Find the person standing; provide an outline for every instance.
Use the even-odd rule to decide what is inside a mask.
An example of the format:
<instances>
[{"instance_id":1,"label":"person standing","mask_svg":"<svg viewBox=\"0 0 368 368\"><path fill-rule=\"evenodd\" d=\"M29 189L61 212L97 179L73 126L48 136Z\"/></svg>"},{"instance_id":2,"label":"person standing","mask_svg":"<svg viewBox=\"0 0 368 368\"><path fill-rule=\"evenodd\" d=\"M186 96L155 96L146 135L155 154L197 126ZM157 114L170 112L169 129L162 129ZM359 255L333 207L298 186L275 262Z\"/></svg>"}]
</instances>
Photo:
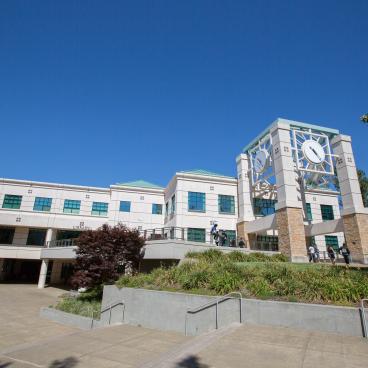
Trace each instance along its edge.
<instances>
[{"instance_id":1,"label":"person standing","mask_svg":"<svg viewBox=\"0 0 368 368\"><path fill-rule=\"evenodd\" d=\"M350 251L345 242L342 247L340 249L340 253L343 257L347 268L349 267L350 263Z\"/></svg>"},{"instance_id":2,"label":"person standing","mask_svg":"<svg viewBox=\"0 0 368 368\"><path fill-rule=\"evenodd\" d=\"M316 244L314 246L315 263L316 262L318 263L320 260L320 253L318 248Z\"/></svg>"},{"instance_id":3,"label":"person standing","mask_svg":"<svg viewBox=\"0 0 368 368\"><path fill-rule=\"evenodd\" d=\"M245 242L243 238L241 236L238 243L238 245L240 248L244 248L245 246Z\"/></svg>"},{"instance_id":4,"label":"person standing","mask_svg":"<svg viewBox=\"0 0 368 368\"><path fill-rule=\"evenodd\" d=\"M210 232L213 239L214 239L216 246L220 245L219 244L219 233L217 229L218 224L216 222L212 227Z\"/></svg>"},{"instance_id":5,"label":"person standing","mask_svg":"<svg viewBox=\"0 0 368 368\"><path fill-rule=\"evenodd\" d=\"M309 260L310 264L312 261L314 264L315 260L315 249L313 245L310 245L308 249L309 256Z\"/></svg>"},{"instance_id":6,"label":"person standing","mask_svg":"<svg viewBox=\"0 0 368 368\"><path fill-rule=\"evenodd\" d=\"M336 261L335 251L334 250L332 246L330 246L332 245L328 246L327 251L329 259L330 258L332 265L335 265Z\"/></svg>"}]
</instances>

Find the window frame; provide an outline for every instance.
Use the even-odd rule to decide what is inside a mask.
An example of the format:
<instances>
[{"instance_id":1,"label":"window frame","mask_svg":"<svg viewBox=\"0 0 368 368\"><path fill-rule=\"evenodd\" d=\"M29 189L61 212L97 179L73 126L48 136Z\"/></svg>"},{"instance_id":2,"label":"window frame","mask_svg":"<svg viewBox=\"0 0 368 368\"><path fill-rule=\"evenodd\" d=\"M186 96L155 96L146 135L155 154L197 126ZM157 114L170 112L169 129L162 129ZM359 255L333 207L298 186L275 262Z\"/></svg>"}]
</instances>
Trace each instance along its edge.
<instances>
[{"instance_id":1,"label":"window frame","mask_svg":"<svg viewBox=\"0 0 368 368\"><path fill-rule=\"evenodd\" d=\"M322 221L328 221L333 220L335 219L333 207L332 205L320 204L320 208L321 212ZM330 214L328 215L330 216L326 217L326 213Z\"/></svg>"},{"instance_id":2,"label":"window frame","mask_svg":"<svg viewBox=\"0 0 368 368\"><path fill-rule=\"evenodd\" d=\"M227 214L234 215L235 213L235 197L231 195L228 195L218 194L218 212L221 214ZM230 209L229 211L223 210L221 210L221 207L224 206L223 200L227 200L230 201Z\"/></svg>"},{"instance_id":3,"label":"window frame","mask_svg":"<svg viewBox=\"0 0 368 368\"><path fill-rule=\"evenodd\" d=\"M79 214L80 212L81 200L64 199L63 213L68 214ZM68 205L68 206L65 205L69 204Z\"/></svg>"},{"instance_id":4,"label":"window frame","mask_svg":"<svg viewBox=\"0 0 368 368\"><path fill-rule=\"evenodd\" d=\"M200 192L195 192L189 191L188 194L188 212L196 212L205 213L206 211L206 193ZM202 208L198 208L198 204L202 204L201 205ZM196 207L196 208L191 208L195 203Z\"/></svg>"},{"instance_id":5,"label":"window frame","mask_svg":"<svg viewBox=\"0 0 368 368\"><path fill-rule=\"evenodd\" d=\"M152 214L157 215L162 215L162 206L163 208L162 204L154 203L152 203ZM160 211L157 211L157 209L160 209Z\"/></svg>"},{"instance_id":6,"label":"window frame","mask_svg":"<svg viewBox=\"0 0 368 368\"><path fill-rule=\"evenodd\" d=\"M96 201L92 202L91 214L92 216L107 217L108 215L108 211L109 203L105 202L94 202ZM101 209L104 208L106 209Z\"/></svg>"},{"instance_id":7,"label":"window frame","mask_svg":"<svg viewBox=\"0 0 368 368\"><path fill-rule=\"evenodd\" d=\"M204 228L187 228L187 241L197 242L201 243L205 243L206 239L206 229ZM200 235L200 237L197 236Z\"/></svg>"},{"instance_id":8,"label":"window frame","mask_svg":"<svg viewBox=\"0 0 368 368\"><path fill-rule=\"evenodd\" d=\"M20 209L21 207L23 195L6 194L4 196L2 207L4 209Z\"/></svg>"},{"instance_id":9,"label":"window frame","mask_svg":"<svg viewBox=\"0 0 368 368\"><path fill-rule=\"evenodd\" d=\"M27 238L26 245L29 246L36 246L40 247L45 246L47 230L45 229L29 228ZM36 234L37 232L39 236L42 232L42 236L43 240L41 243L43 244L31 243L30 241L31 235L32 233Z\"/></svg>"},{"instance_id":10,"label":"window frame","mask_svg":"<svg viewBox=\"0 0 368 368\"><path fill-rule=\"evenodd\" d=\"M119 208L119 212L121 212L130 213L131 211L131 201L120 201ZM128 207L124 209L123 206L125 205L129 206Z\"/></svg>"},{"instance_id":11,"label":"window frame","mask_svg":"<svg viewBox=\"0 0 368 368\"><path fill-rule=\"evenodd\" d=\"M275 206L277 202L278 201L273 199L257 198L253 198L253 205L254 215L257 217L265 217L271 215L275 213ZM257 213L256 209L260 209L259 213L258 211ZM263 213L263 210L267 211L265 212L267 213Z\"/></svg>"},{"instance_id":12,"label":"window frame","mask_svg":"<svg viewBox=\"0 0 368 368\"><path fill-rule=\"evenodd\" d=\"M52 198L46 197L35 197L35 199L33 207L33 211L42 212L50 212L51 210L52 202ZM42 203L37 203L37 202L41 202ZM35 207L40 206L37 208ZM49 204L44 204L47 203Z\"/></svg>"},{"instance_id":13,"label":"window frame","mask_svg":"<svg viewBox=\"0 0 368 368\"><path fill-rule=\"evenodd\" d=\"M325 245L327 250L328 246L332 246L335 251L338 251L339 249L339 243L338 236L334 235L325 235ZM332 242L330 241L333 240Z\"/></svg>"},{"instance_id":14,"label":"window frame","mask_svg":"<svg viewBox=\"0 0 368 368\"><path fill-rule=\"evenodd\" d=\"M313 216L311 207L311 203L306 203L306 217L307 221L313 221Z\"/></svg>"}]
</instances>

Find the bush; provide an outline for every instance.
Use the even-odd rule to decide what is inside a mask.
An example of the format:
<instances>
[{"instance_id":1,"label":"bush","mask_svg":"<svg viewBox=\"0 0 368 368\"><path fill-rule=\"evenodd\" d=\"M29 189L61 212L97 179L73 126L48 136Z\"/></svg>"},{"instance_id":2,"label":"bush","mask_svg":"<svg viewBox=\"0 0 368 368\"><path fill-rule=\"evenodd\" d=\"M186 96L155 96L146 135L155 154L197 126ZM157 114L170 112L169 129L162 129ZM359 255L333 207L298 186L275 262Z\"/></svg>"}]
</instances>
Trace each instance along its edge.
<instances>
[{"instance_id":1,"label":"bush","mask_svg":"<svg viewBox=\"0 0 368 368\"><path fill-rule=\"evenodd\" d=\"M343 305L355 305L363 298L368 296L368 273L364 270L348 269L326 265L292 264L285 261L285 257L280 255L270 256L258 253L245 254L241 252L235 252L224 254L216 250L193 254L198 262L188 262L176 267L165 269L156 269L150 275L125 276L116 283L120 287L140 287L163 290L181 291L213 295L225 294L234 291L240 291L245 297L268 298L280 300Z\"/></svg>"}]
</instances>

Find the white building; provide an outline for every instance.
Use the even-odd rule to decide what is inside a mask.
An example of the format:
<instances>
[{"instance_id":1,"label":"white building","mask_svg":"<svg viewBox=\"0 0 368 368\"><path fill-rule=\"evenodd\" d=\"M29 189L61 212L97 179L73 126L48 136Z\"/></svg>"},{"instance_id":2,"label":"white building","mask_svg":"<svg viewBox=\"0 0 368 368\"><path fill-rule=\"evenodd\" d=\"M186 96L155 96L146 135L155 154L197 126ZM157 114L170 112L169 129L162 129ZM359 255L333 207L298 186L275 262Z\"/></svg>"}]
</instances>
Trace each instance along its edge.
<instances>
[{"instance_id":1,"label":"white building","mask_svg":"<svg viewBox=\"0 0 368 368\"><path fill-rule=\"evenodd\" d=\"M248 145L237 159L237 177L229 177L204 170L178 171L165 188L140 180L133 182L112 185L108 188L101 188L8 179L0 179L0 279L22 279L26 281L37 281L44 248L78 236L79 232L88 229L95 229L106 223L113 225L120 223L139 230L151 239L174 238L189 242L213 243L209 232L214 223L228 235L225 245L236 244L236 237L244 238L247 248L258 250L280 250L295 260L306 258L306 244L314 243L324 252L327 244L337 248L344 242L344 225L340 215L339 193L328 186L302 184L297 176L298 168L292 155L294 148L292 139L293 129L298 129L311 137L315 134L327 139L337 139L339 132L331 129L279 119ZM282 222L284 218L277 216L281 210L290 211L301 213L302 229L298 234L299 246L297 256L293 256L292 241L284 239L293 233L292 216L286 219L286 231ZM49 282L57 282L69 272L72 259L54 259L53 266L40 272L49 272L48 278ZM286 141L283 151L291 155L278 158L279 149L277 145L280 138ZM342 202L350 204L351 200L342 179ZM322 175L316 170L312 170L314 176L306 178L311 182ZM280 247L280 229L282 230Z\"/></svg>"}]
</instances>

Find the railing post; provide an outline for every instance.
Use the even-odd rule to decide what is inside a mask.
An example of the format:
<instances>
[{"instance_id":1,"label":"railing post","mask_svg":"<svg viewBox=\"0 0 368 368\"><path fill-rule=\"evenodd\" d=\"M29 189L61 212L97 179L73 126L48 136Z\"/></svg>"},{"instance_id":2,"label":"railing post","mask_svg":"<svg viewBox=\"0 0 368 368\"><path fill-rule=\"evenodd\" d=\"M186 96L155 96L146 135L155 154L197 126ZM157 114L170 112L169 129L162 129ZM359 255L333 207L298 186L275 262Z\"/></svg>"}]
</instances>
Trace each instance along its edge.
<instances>
[{"instance_id":1,"label":"railing post","mask_svg":"<svg viewBox=\"0 0 368 368\"><path fill-rule=\"evenodd\" d=\"M218 299L216 302L216 329L218 329Z\"/></svg>"}]
</instances>

